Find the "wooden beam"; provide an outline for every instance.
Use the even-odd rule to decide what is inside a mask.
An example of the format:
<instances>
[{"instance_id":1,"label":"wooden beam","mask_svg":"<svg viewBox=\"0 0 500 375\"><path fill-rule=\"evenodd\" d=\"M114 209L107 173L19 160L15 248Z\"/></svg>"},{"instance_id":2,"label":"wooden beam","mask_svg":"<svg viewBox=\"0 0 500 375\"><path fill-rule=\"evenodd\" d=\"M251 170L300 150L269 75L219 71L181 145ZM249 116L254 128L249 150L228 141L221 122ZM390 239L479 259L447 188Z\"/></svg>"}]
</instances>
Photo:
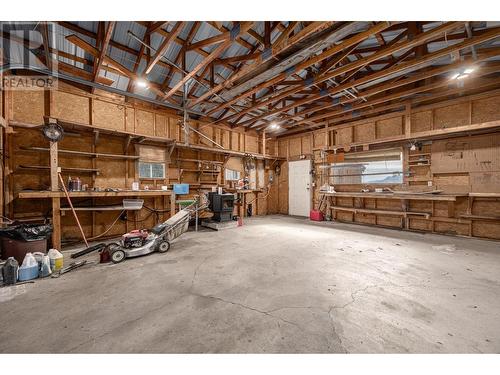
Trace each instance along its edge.
<instances>
[{"instance_id":1,"label":"wooden beam","mask_svg":"<svg viewBox=\"0 0 500 375\"><path fill-rule=\"evenodd\" d=\"M353 98L339 99L336 106L345 105L357 101L361 98L365 99L376 94L383 93L396 88L420 81L452 71L470 66L472 62L469 58L467 60L439 67L408 77L408 78L399 80L385 84L378 85L371 89L364 90L357 93L357 98ZM293 118L310 114L327 108L329 109L335 107L330 103L326 103L328 104L315 107L299 112L297 112ZM496 48L495 50L479 55L477 62L482 61L500 54L500 48ZM305 119L294 124L299 125L306 122ZM313 121L310 117L306 121Z\"/></svg>"},{"instance_id":2,"label":"wooden beam","mask_svg":"<svg viewBox=\"0 0 500 375\"><path fill-rule=\"evenodd\" d=\"M103 62L114 67L117 70L123 75L133 80L137 80L140 79L140 76L134 72L131 71L123 65L116 61L105 55L103 58ZM80 38L75 35L68 35L66 39L91 54L95 57L99 56L99 52L96 48ZM161 97L166 99L164 94L159 85L153 82L149 82L149 87L153 92Z\"/></svg>"},{"instance_id":3,"label":"wooden beam","mask_svg":"<svg viewBox=\"0 0 500 375\"><path fill-rule=\"evenodd\" d=\"M176 23L171 32L170 32L168 37L166 37L147 66L144 73L148 75L159 60L160 60L168 48L171 42L178 36L185 24L186 23L181 21Z\"/></svg>"},{"instance_id":4,"label":"wooden beam","mask_svg":"<svg viewBox=\"0 0 500 375\"><path fill-rule=\"evenodd\" d=\"M41 22L40 26L42 30L42 37L44 49L45 57L45 62L49 70L52 70L52 59L50 55L51 53L49 37L49 34L47 22Z\"/></svg>"},{"instance_id":5,"label":"wooden beam","mask_svg":"<svg viewBox=\"0 0 500 375\"><path fill-rule=\"evenodd\" d=\"M165 94L165 98L168 98L178 91L187 81L195 76L197 72L204 68L205 66L209 64L214 60L221 54L230 46L234 39L231 35L232 32L226 32L225 35L227 39L215 49L204 59L178 82L177 84L173 86L171 90ZM238 35L245 32L252 26L253 22L243 22L238 26L239 30L234 34Z\"/></svg>"},{"instance_id":6,"label":"wooden beam","mask_svg":"<svg viewBox=\"0 0 500 375\"><path fill-rule=\"evenodd\" d=\"M331 24L328 22L315 22L309 27L302 30L291 38L288 41L284 46L274 47L271 49L270 53L263 53L251 64L247 66L236 74L234 74L228 79L213 88L202 95L190 104L191 107L210 97L214 94L232 85L236 80L240 78L261 66L262 62L284 51L319 29Z\"/></svg>"},{"instance_id":7,"label":"wooden beam","mask_svg":"<svg viewBox=\"0 0 500 375\"><path fill-rule=\"evenodd\" d=\"M97 65L94 71L93 76L93 81L95 82L99 74L99 72L103 64L104 56L106 55L110 40L111 40L112 35L116 22L114 21L109 21L107 25L106 32L105 32L103 41L101 46L101 50L99 54Z\"/></svg>"},{"instance_id":8,"label":"wooden beam","mask_svg":"<svg viewBox=\"0 0 500 375\"><path fill-rule=\"evenodd\" d=\"M359 33L348 39L343 41L337 45L333 46L317 56L312 57L297 65L294 70L296 72L300 72L305 69L342 51L359 43L375 33L379 32L386 29L393 24L389 22L381 22L373 27L363 32ZM274 85L288 77L289 72L283 72L270 80L262 83L247 91L229 100L225 103L218 106L208 112L209 115L231 105L244 98L248 97L264 88ZM200 101L200 98L194 102L193 105ZM229 120L232 119L232 116L225 118ZM247 112L251 110L250 108Z\"/></svg>"},{"instance_id":9,"label":"wooden beam","mask_svg":"<svg viewBox=\"0 0 500 375\"><path fill-rule=\"evenodd\" d=\"M500 28L495 28L482 35L434 52L427 55L419 59L415 59L392 67L392 68L376 72L354 81L347 82L339 86L331 88L322 93L309 96L285 107L268 112L258 117L260 119L276 113L285 112L296 107L321 99L325 95L335 94L347 89L381 78L401 72L405 73L413 69L417 69L438 58L449 55L451 52L460 50L495 38L500 35ZM319 83L325 80L325 77L333 78L338 75L349 70L350 64L335 70L331 73L319 78L313 83ZM262 107L273 101L278 100L289 95L293 91L297 92L301 90L293 89L287 92L288 95L282 94L269 100L257 104L256 107ZM352 64L358 65L358 61ZM422 33L420 36L426 35Z\"/></svg>"}]
</instances>

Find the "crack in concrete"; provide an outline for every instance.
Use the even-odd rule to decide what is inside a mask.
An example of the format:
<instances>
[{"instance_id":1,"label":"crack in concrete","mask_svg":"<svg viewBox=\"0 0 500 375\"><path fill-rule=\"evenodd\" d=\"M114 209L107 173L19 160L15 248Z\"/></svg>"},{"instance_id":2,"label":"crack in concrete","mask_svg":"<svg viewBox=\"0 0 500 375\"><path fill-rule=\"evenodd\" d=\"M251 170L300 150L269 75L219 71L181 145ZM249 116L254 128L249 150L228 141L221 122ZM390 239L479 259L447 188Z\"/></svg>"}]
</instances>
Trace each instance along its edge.
<instances>
[{"instance_id":1,"label":"crack in concrete","mask_svg":"<svg viewBox=\"0 0 500 375\"><path fill-rule=\"evenodd\" d=\"M302 329L302 327L296 323L289 321L278 316L272 314L266 311L260 310L256 308L242 304L237 302L226 300L222 298L216 296L210 295L205 295L194 293L190 293L193 295L197 296L201 298L205 298L214 299L218 301L233 305L265 315L273 318L278 319L283 322L293 325L301 329Z\"/></svg>"},{"instance_id":2,"label":"crack in concrete","mask_svg":"<svg viewBox=\"0 0 500 375\"><path fill-rule=\"evenodd\" d=\"M204 257L203 261L199 263L197 267L196 267L191 281L191 285L189 289L190 294L191 293L193 288L194 288L194 284L199 270L204 263L210 258L213 256L211 255Z\"/></svg>"}]
</instances>

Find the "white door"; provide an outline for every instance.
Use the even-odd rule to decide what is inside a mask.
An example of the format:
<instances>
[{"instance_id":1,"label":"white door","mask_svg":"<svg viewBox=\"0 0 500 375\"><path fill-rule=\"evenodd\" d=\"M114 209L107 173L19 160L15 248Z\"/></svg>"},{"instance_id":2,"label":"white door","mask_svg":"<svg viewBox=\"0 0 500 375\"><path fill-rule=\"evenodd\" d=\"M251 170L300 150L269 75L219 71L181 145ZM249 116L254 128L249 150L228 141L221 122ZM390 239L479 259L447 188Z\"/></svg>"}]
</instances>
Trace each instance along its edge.
<instances>
[{"instance_id":1,"label":"white door","mask_svg":"<svg viewBox=\"0 0 500 375\"><path fill-rule=\"evenodd\" d=\"M311 177L310 173L311 167L311 160L301 160L297 161L289 162L289 215L302 216L308 216L311 208Z\"/></svg>"}]
</instances>

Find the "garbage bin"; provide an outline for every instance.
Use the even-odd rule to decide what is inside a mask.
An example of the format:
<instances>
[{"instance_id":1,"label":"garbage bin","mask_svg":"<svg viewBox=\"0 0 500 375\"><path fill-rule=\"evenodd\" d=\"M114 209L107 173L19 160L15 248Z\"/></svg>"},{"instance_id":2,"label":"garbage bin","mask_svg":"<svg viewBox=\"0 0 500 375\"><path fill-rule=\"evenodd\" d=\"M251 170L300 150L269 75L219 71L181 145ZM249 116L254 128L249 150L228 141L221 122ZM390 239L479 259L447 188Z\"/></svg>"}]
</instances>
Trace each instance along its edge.
<instances>
[{"instance_id":1,"label":"garbage bin","mask_svg":"<svg viewBox=\"0 0 500 375\"><path fill-rule=\"evenodd\" d=\"M0 235L2 247L1 258L6 259L9 257L14 257L20 265L22 263L27 252L38 252L47 253L47 240L50 236L52 232L52 226L47 224L40 225L38 224L22 224L0 229Z\"/></svg>"}]
</instances>

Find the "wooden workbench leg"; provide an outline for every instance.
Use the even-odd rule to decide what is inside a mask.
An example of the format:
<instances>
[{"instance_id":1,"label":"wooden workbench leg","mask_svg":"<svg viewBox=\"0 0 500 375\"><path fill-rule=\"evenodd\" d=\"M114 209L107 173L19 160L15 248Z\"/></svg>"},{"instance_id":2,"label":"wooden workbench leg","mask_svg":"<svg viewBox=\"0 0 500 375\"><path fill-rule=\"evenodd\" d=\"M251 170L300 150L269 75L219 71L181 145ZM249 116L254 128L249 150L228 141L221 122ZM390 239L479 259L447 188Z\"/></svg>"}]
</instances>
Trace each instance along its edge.
<instances>
[{"instance_id":1,"label":"wooden workbench leg","mask_svg":"<svg viewBox=\"0 0 500 375\"><path fill-rule=\"evenodd\" d=\"M455 217L455 202L453 201L449 201L448 204L448 217L451 218Z\"/></svg>"},{"instance_id":2,"label":"wooden workbench leg","mask_svg":"<svg viewBox=\"0 0 500 375\"><path fill-rule=\"evenodd\" d=\"M330 221L332 217L331 206L331 196L326 196L327 203L326 208L326 216L330 217Z\"/></svg>"},{"instance_id":3,"label":"wooden workbench leg","mask_svg":"<svg viewBox=\"0 0 500 375\"><path fill-rule=\"evenodd\" d=\"M171 217L175 215L176 197L174 192L172 192L170 202L170 209Z\"/></svg>"},{"instance_id":4,"label":"wooden workbench leg","mask_svg":"<svg viewBox=\"0 0 500 375\"><path fill-rule=\"evenodd\" d=\"M52 247L58 250L61 250L61 223L60 198L59 197L55 198L52 198L52 223L53 227L52 238Z\"/></svg>"}]
</instances>

